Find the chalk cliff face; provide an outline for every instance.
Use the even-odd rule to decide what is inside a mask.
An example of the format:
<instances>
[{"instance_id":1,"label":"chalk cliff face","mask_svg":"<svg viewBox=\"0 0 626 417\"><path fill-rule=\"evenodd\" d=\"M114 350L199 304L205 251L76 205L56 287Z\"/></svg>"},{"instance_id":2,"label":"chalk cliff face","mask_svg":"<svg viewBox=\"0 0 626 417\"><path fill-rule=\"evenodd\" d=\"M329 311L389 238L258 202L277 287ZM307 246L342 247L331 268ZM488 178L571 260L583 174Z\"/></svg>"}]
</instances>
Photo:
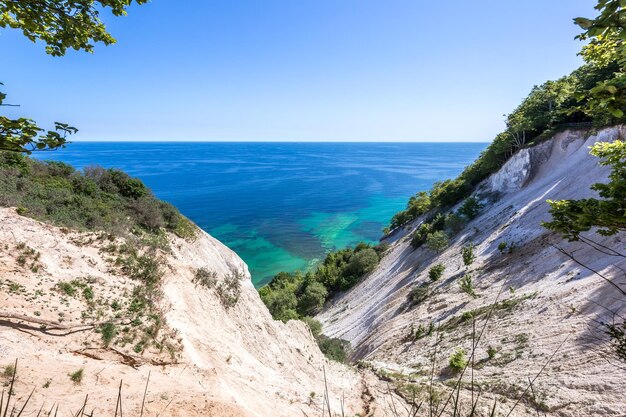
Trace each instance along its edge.
<instances>
[{"instance_id":1,"label":"chalk cliff face","mask_svg":"<svg viewBox=\"0 0 626 417\"><path fill-rule=\"evenodd\" d=\"M609 169L598 165L598 159L589 155L589 147L596 142L626 137L626 127L615 127L592 133L568 130L537 146L519 151L498 171L477 187L476 196L486 204L482 212L451 239L450 246L439 254L422 247L414 251L410 244L411 234L424 219L418 219L390 237L391 247L379 266L357 286L333 302L318 318L323 322L325 335L347 339L352 345L354 358L380 374L393 374L396 384L425 388L434 372L434 390L444 397L455 380L447 367L450 356L459 349L472 352L472 316L476 321L476 336L486 324L476 348L475 366L471 376L482 392L479 408L486 412L496 399L500 413L507 414L517 399L524 397L511 415L536 415L538 408L542 414L565 416L602 415L626 415L626 375L610 356L603 322L612 322L612 311L624 311L626 300L601 278L561 253L558 248L573 254L578 261L605 276L624 284L625 258L605 255L581 242L565 242L539 225L550 218L547 200L587 198L596 195L590 188L593 183L606 181ZM620 249L624 248L624 236L605 237L588 234L598 244ZM462 246L473 243L476 261L465 267L461 254ZM427 271L438 262L446 266L443 277L431 283ZM471 276L476 298L461 290L460 280L467 275ZM420 286L424 295L411 303L411 290ZM522 395L537 374L532 388L535 396ZM468 399L471 390L463 388L460 397Z\"/></svg>"},{"instance_id":2,"label":"chalk cliff face","mask_svg":"<svg viewBox=\"0 0 626 417\"><path fill-rule=\"evenodd\" d=\"M236 254L202 231L192 243L170 235L168 249L158 251L164 273L159 303L165 324L160 329L154 343L140 354L135 349L144 335L127 344L113 342L106 348L102 340L102 321L113 321L121 339L152 320L146 317L143 323L129 323L125 316L137 283L116 266L115 257L120 255L111 252L111 242L99 235L73 232L50 226L16 214L14 209L0 209L0 365L5 366L18 359L16 394L22 402L32 388L37 388L27 411L59 404L59 416L80 410L85 396L89 395L87 410L96 409L96 415L114 415L119 384L121 380L124 412L138 415L147 378L150 372L145 415L184 416L286 416L319 414L325 389L323 376L326 371L331 408L339 413L341 397L347 409L363 412L369 406L363 393L366 382L355 370L325 360L304 323L295 321L285 324L273 320L251 284L246 266ZM239 275L241 287L236 305L225 303L217 289L228 274ZM217 281L210 289L192 282L199 267L215 272ZM83 381L74 384L69 375L83 368ZM74 292L66 286L74 281ZM82 293L89 287L91 296Z\"/></svg>"}]
</instances>

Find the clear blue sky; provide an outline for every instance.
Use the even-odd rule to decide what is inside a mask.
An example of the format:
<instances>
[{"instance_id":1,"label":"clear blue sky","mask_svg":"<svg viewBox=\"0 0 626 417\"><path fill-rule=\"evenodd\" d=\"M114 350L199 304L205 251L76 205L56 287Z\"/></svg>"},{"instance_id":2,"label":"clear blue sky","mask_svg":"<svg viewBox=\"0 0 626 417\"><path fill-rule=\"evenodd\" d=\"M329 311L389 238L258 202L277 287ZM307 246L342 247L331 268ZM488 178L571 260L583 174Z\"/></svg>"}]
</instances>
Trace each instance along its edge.
<instances>
[{"instance_id":1,"label":"clear blue sky","mask_svg":"<svg viewBox=\"0 0 626 417\"><path fill-rule=\"evenodd\" d=\"M571 19L578 16L594 16L594 0L447 0L239 0L153 0L147 5L132 8L126 18L103 17L118 43L110 47L98 46L94 54L72 52L62 59L45 56L42 43L33 44L14 30L0 28L0 49L4 58L1 78L10 103L21 103L21 109L8 109L11 115L27 115L46 125L56 120L72 123L81 130L72 140L119 140L410 141L490 141L503 127L503 114L511 111L535 84L567 74L582 63L576 55L582 45L573 38L579 31Z\"/></svg>"}]
</instances>

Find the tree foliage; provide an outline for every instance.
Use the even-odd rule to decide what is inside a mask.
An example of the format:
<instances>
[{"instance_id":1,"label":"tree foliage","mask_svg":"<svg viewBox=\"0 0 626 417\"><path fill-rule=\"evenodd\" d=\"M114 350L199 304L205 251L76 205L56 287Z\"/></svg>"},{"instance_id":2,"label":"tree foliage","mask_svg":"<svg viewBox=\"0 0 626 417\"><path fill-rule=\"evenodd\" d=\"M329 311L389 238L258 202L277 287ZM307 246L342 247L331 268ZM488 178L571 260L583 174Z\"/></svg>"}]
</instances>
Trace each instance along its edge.
<instances>
[{"instance_id":1,"label":"tree foliage","mask_svg":"<svg viewBox=\"0 0 626 417\"><path fill-rule=\"evenodd\" d=\"M354 248L347 248L329 253L317 268L304 274L300 272L291 273L281 272L274 277L271 282L259 290L262 299L275 319L285 321L314 315L319 311L327 299L339 292L344 291L354 286L366 274L370 272L377 266L382 255L383 249L381 245L374 247L364 243L360 243Z\"/></svg>"},{"instance_id":2,"label":"tree foliage","mask_svg":"<svg viewBox=\"0 0 626 417\"><path fill-rule=\"evenodd\" d=\"M111 44L116 41L107 31L105 26L100 19L100 13L105 10L110 10L114 16L126 15L126 10L133 0L0 0L0 27L21 30L24 36L34 42L41 39L46 45L46 53L55 56L63 56L70 49L92 52L95 43ZM55 122L54 128L47 130L40 127L31 118L21 117L15 119L0 114L0 150L30 154L35 151L53 150L64 146L67 140L67 136L76 133L77 129L65 123ZM6 94L0 91L0 106L5 106ZM148 0L134 0L137 4L145 4Z\"/></svg>"},{"instance_id":3,"label":"tree foliage","mask_svg":"<svg viewBox=\"0 0 626 417\"><path fill-rule=\"evenodd\" d=\"M593 228L599 228L598 233L607 236L626 230L626 142L619 140L611 143L601 141L591 148L591 155L601 158L600 165L610 166L609 182L605 184L599 183L593 185L592 189L598 191L600 199L592 198L577 200L570 200L548 201L551 207L550 212L552 216L552 221L543 223L544 227L561 233L563 237L571 241L580 240L580 234Z\"/></svg>"},{"instance_id":4,"label":"tree foliage","mask_svg":"<svg viewBox=\"0 0 626 417\"><path fill-rule=\"evenodd\" d=\"M100 13L106 9L116 16L126 15L128 7L132 4L133 0L29 0L25 1L15 0L0 0L0 27L18 29L29 39L34 42L41 39L46 45L46 53L55 56L64 56L68 48L92 52L94 47L94 43L101 43L108 45L116 42L112 35L108 33L104 24L100 18ZM138 4L145 4L148 0L134 0Z\"/></svg>"}]
</instances>

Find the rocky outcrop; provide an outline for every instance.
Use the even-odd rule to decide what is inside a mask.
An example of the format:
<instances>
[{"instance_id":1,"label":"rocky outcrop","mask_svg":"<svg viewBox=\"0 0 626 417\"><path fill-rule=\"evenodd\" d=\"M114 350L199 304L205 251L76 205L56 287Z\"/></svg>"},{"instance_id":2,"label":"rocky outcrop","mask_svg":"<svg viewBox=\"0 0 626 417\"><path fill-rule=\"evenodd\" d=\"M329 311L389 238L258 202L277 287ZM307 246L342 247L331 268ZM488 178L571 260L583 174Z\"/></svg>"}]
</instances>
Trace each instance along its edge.
<instances>
[{"instance_id":1,"label":"rocky outcrop","mask_svg":"<svg viewBox=\"0 0 626 417\"><path fill-rule=\"evenodd\" d=\"M496 400L500 411L507 415L513 404L520 400L511 415L535 415L539 412L558 416L625 415L626 406L621 394L626 391L626 373L612 358L603 323L613 321L613 313L626 310L626 300L592 270L624 285L624 257L606 255L580 242L563 242L560 237L543 228L540 222L550 220L548 199L574 199L595 196L590 185L607 180L608 168L600 166L597 159L589 155L589 147L598 141L609 141L626 137L626 129L622 126L594 132L568 131L538 145L518 152L498 171L479 185L477 194L490 204L451 239L450 246L439 255L423 247L415 250L410 246L410 232L419 225L420 218L406 232L397 236L379 267L354 288L337 299L319 315L325 334L351 341L354 358L386 375L394 374L399 384L428 387L434 375L433 389L445 396L455 379L447 368L449 357L460 348L471 353L473 337L472 317L476 319L477 333L485 327L476 349L476 363L471 376L483 396L479 407L485 410ZM603 237L591 233L588 237L602 246L624 248L624 236ZM446 267L443 277L436 282L429 282L428 269L438 262ZM464 265L461 255L462 246L474 243L475 260L468 266ZM460 282L463 276L469 276L477 296L473 297L461 289ZM538 376L532 387L535 397L522 396L530 378ZM414 288L420 288L419 297L411 294ZM575 255L575 262L560 251ZM470 396L469 390L463 389L460 396Z\"/></svg>"}]
</instances>

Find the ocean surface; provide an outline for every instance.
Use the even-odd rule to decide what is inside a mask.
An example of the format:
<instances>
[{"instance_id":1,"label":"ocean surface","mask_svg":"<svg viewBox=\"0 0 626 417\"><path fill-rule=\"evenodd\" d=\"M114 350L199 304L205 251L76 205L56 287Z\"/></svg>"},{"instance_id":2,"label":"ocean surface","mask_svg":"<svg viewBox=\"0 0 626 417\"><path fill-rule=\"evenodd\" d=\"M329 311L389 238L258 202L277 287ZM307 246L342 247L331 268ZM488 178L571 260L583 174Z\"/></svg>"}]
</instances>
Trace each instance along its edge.
<instances>
[{"instance_id":1,"label":"ocean surface","mask_svg":"<svg viewBox=\"0 0 626 417\"><path fill-rule=\"evenodd\" d=\"M258 288L280 271L307 270L332 250L356 244L361 241L376 243L393 214L404 208L409 197L419 191L429 189L434 182L457 176L464 167L474 161L487 144L483 143L227 143L205 142L75 142L60 150L39 156L44 159L62 160L79 168L91 165L119 168L144 181L158 197L171 203L203 229L237 252L249 266L254 283Z\"/></svg>"}]
</instances>

